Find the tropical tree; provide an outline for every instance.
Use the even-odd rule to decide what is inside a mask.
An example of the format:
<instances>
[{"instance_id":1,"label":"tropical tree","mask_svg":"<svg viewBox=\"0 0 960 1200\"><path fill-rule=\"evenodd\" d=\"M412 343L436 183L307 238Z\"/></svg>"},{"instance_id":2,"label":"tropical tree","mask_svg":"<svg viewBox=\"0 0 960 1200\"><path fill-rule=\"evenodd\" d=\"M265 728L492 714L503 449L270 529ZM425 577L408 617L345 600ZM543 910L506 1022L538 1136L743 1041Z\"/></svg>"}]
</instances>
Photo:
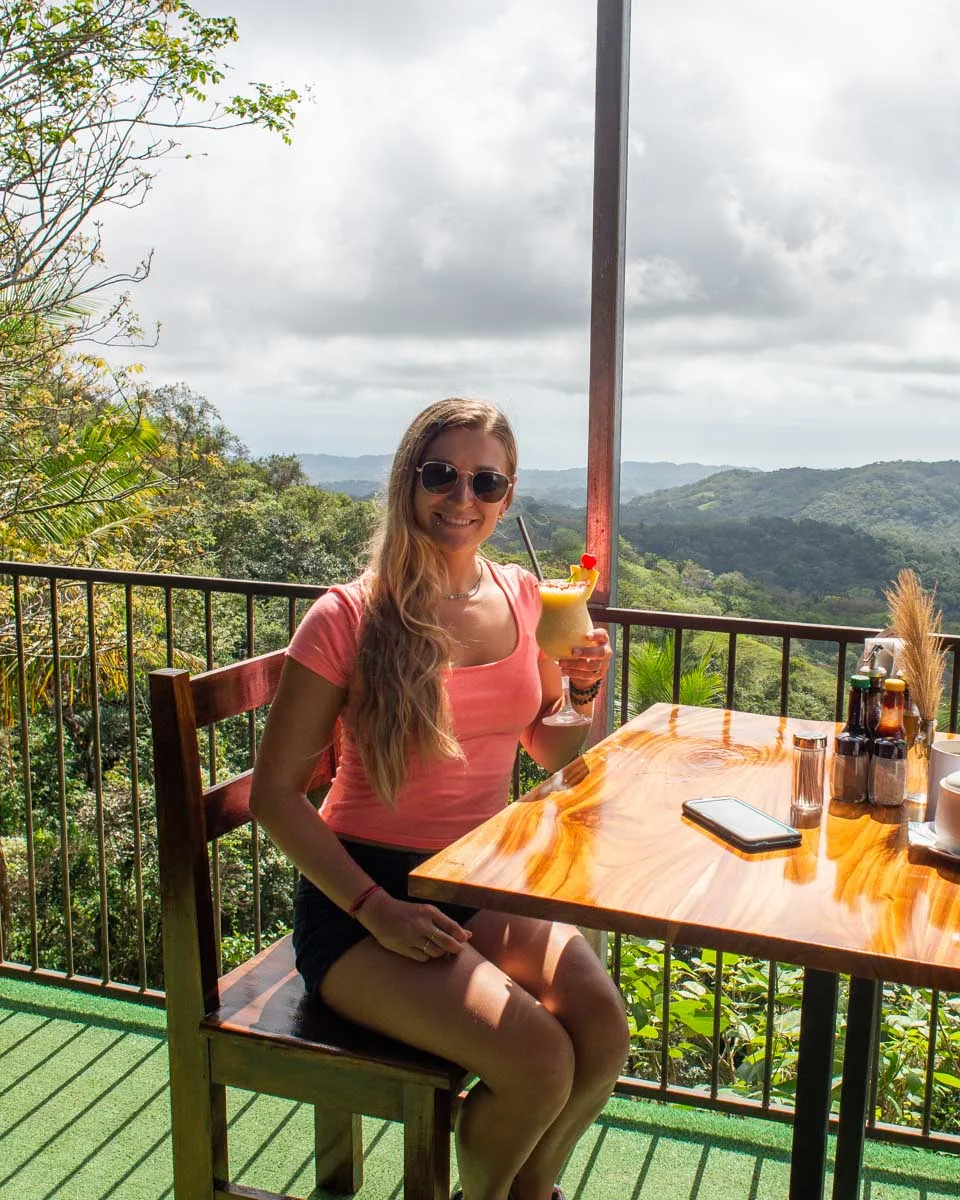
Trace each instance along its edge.
<instances>
[{"instance_id":1,"label":"tropical tree","mask_svg":"<svg viewBox=\"0 0 960 1200\"><path fill-rule=\"evenodd\" d=\"M153 422L131 377L111 375L102 362L75 354L80 342L141 335L120 286L143 278L149 269L149 252L131 269L108 272L101 252L100 219L107 206L133 207L145 201L158 162L176 150L181 132L257 125L289 140L297 97L291 90L253 83L251 95L207 97L226 77L221 53L237 38L236 21L228 16L204 17L183 0L0 0L0 553L36 558L54 546L57 558L105 561L105 551L130 537L159 492L184 483L174 455L161 454L161 437L177 422L169 419L177 404L157 403Z\"/></svg>"},{"instance_id":2,"label":"tropical tree","mask_svg":"<svg viewBox=\"0 0 960 1200\"><path fill-rule=\"evenodd\" d=\"M123 541L128 531L150 514L150 502L166 484L156 468L161 439L140 402L127 403L110 372L101 364L76 358L58 365L19 393L16 404L0 412L0 557L44 558L54 551L61 560L92 561Z\"/></svg>"},{"instance_id":3,"label":"tropical tree","mask_svg":"<svg viewBox=\"0 0 960 1200\"><path fill-rule=\"evenodd\" d=\"M4 360L13 344L22 363L55 332L54 347L68 345L80 334L115 332L126 306L117 289L148 274L150 252L131 268L112 273L104 271L99 218L106 206L134 207L144 202L158 161L177 149L179 132L188 129L214 130L256 124L290 139L297 93L258 82L251 93L212 101L206 92L224 82L223 49L238 38L236 21L230 16L204 17L183 0L0 0L0 281L0 331ZM94 294L113 297L104 310L89 306ZM136 334L135 322L124 327L120 329Z\"/></svg>"}]
</instances>

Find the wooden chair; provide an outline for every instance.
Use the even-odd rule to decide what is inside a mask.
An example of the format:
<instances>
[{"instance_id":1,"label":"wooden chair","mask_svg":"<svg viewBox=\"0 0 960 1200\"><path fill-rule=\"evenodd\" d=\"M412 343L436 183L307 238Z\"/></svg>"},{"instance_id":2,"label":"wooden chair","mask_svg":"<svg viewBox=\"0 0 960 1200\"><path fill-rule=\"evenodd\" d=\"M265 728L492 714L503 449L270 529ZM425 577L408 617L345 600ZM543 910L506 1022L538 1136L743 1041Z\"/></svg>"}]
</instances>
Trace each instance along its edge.
<instances>
[{"instance_id":1,"label":"wooden chair","mask_svg":"<svg viewBox=\"0 0 960 1200\"><path fill-rule=\"evenodd\" d=\"M170 1071L175 1195L178 1200L219 1200L230 1197L265 1200L293 1200L229 1182L225 1087L233 1086L314 1104L316 1188L351 1193L361 1187L363 1164L360 1114L404 1122L404 1194L407 1200L446 1200L449 1193L449 1134L453 1104L468 1078L461 1068L335 1017L319 1001L307 997L296 970L289 936L218 979L208 842L249 821L250 771L205 789L201 771L197 731L215 722L270 704L284 659L282 650L198 675L173 669L155 671L150 676ZM329 782L333 768L333 751L312 782Z\"/></svg>"}]
</instances>

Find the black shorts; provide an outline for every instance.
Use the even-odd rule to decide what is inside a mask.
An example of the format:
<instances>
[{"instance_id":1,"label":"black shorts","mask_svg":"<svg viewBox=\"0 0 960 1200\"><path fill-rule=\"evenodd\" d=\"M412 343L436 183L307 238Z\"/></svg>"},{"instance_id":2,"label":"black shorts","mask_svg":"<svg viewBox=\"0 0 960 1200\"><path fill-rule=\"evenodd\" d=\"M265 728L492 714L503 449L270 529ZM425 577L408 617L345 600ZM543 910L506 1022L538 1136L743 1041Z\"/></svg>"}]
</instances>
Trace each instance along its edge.
<instances>
[{"instance_id":1,"label":"black shorts","mask_svg":"<svg viewBox=\"0 0 960 1200\"><path fill-rule=\"evenodd\" d=\"M302 875L298 881L294 905L293 943L297 968L303 978L307 991L316 995L325 975L335 961L351 947L370 935L360 922L351 917ZM409 899L407 886L409 872L429 858L432 854L398 848L387 848L341 838L341 844L358 865L391 896L404 900ZM462 926L475 915L479 909L452 904L431 902Z\"/></svg>"}]
</instances>

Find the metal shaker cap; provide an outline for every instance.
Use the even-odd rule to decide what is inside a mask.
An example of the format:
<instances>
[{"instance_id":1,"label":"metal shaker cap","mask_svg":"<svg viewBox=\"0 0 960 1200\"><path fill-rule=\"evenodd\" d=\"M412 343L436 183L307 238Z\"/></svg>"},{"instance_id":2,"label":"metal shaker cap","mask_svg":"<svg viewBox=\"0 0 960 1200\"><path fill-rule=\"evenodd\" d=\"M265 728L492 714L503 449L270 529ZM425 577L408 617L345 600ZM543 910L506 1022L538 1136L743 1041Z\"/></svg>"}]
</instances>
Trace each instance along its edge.
<instances>
[{"instance_id":1,"label":"metal shaker cap","mask_svg":"<svg viewBox=\"0 0 960 1200\"><path fill-rule=\"evenodd\" d=\"M812 730L795 733L793 736L793 744L795 748L802 749L825 749L827 742L827 734Z\"/></svg>"}]
</instances>

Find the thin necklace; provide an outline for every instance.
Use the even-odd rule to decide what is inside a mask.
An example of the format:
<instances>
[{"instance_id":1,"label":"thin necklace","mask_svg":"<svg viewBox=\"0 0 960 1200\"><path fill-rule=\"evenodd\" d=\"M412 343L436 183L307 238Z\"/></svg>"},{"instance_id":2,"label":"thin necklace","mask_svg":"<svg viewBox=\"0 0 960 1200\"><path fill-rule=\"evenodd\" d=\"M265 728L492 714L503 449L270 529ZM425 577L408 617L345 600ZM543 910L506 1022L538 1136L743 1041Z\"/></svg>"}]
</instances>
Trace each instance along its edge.
<instances>
[{"instance_id":1,"label":"thin necklace","mask_svg":"<svg viewBox=\"0 0 960 1200\"><path fill-rule=\"evenodd\" d=\"M449 601L456 601L470 599L478 593L483 577L483 567L481 563L478 577L474 585L467 591L450 594L443 594L443 599Z\"/></svg>"}]
</instances>

